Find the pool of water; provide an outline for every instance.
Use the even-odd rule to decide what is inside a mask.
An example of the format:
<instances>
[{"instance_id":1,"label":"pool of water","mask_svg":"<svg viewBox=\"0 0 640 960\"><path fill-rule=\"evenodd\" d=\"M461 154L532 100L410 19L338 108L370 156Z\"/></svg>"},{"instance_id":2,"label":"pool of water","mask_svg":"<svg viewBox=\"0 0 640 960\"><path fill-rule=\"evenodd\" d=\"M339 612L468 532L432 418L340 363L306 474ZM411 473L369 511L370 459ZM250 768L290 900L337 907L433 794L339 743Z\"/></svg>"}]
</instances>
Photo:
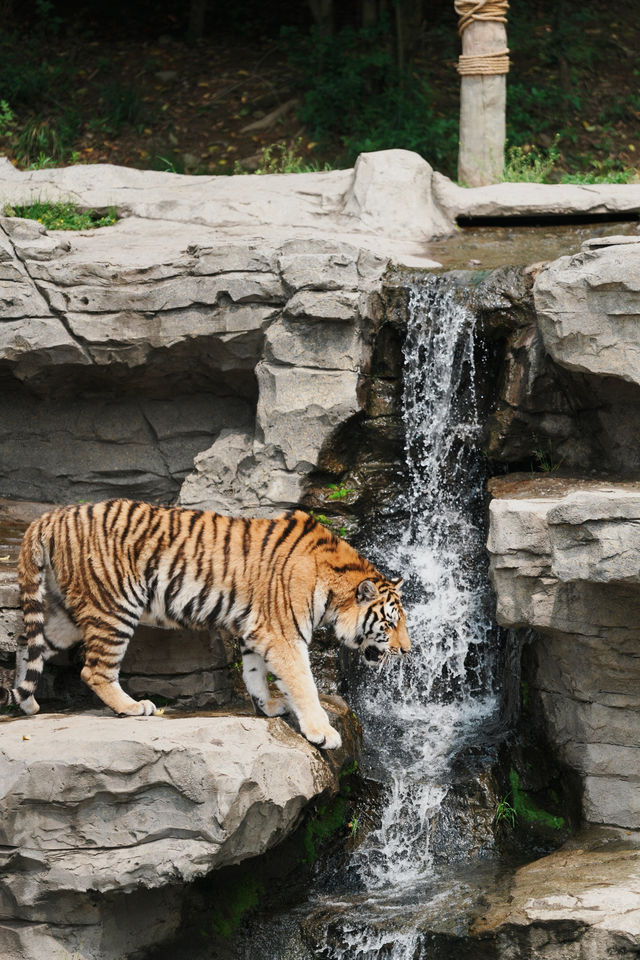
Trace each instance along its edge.
<instances>
[{"instance_id":1,"label":"pool of water","mask_svg":"<svg viewBox=\"0 0 640 960\"><path fill-rule=\"evenodd\" d=\"M526 265L553 260L561 256L578 252L583 242L594 237L639 235L640 225L637 220L622 222L600 222L576 224L558 224L535 226L510 225L506 226L461 226L453 236L430 242L426 245L425 254L442 265L443 270L464 269L488 270L508 265Z\"/></svg>"}]
</instances>

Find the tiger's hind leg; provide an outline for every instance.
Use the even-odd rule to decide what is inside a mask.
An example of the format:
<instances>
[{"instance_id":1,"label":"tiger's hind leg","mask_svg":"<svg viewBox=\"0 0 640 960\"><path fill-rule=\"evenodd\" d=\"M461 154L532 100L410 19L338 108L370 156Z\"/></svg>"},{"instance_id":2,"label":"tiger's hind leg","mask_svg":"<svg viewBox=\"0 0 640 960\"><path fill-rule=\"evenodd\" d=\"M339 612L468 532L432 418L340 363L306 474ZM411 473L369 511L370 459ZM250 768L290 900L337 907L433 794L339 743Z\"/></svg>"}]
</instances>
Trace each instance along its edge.
<instances>
[{"instance_id":1,"label":"tiger's hind leg","mask_svg":"<svg viewBox=\"0 0 640 960\"><path fill-rule=\"evenodd\" d=\"M288 712L288 706L285 698L272 697L267 682L267 667L263 659L258 653L247 651L242 654L243 672L243 679L256 711L270 717L280 716Z\"/></svg>"},{"instance_id":2,"label":"tiger's hind leg","mask_svg":"<svg viewBox=\"0 0 640 960\"><path fill-rule=\"evenodd\" d=\"M36 537L34 544L26 534L20 556L19 567L20 595L23 612L26 644L20 643L17 652L15 685L8 693L8 697L28 715L37 714L40 708L35 696L35 691L46 662L58 653L68 649L79 642L81 635L61 601L60 593L43 551L42 545Z\"/></svg>"},{"instance_id":3,"label":"tiger's hind leg","mask_svg":"<svg viewBox=\"0 0 640 960\"><path fill-rule=\"evenodd\" d=\"M82 634L75 625L62 605L54 598L49 597L43 632L38 638L28 644L26 651L26 658L22 663L18 658L16 665L16 694L20 691L32 690L31 694L21 701L20 706L25 713L32 715L39 711L39 705L34 696L34 687L43 669L45 663L57 654L66 651L78 644L82 638Z\"/></svg>"},{"instance_id":4,"label":"tiger's hind leg","mask_svg":"<svg viewBox=\"0 0 640 960\"><path fill-rule=\"evenodd\" d=\"M98 624L95 617L87 624L83 625L83 631L85 647L85 665L81 673L81 678L100 699L117 714L123 716L137 716L152 715L156 710L155 704L149 700L136 701L123 691L119 683L120 666L135 627L124 624L122 620L112 623L105 618Z\"/></svg>"}]
</instances>

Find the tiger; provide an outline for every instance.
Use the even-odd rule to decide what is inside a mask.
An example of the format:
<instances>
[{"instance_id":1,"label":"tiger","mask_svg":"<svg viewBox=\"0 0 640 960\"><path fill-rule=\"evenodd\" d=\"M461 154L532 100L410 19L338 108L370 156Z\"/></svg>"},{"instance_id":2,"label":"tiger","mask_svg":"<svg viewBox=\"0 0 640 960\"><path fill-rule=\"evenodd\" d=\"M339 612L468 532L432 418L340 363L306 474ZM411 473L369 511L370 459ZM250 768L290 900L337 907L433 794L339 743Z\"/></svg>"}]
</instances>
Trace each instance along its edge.
<instances>
[{"instance_id":1,"label":"tiger","mask_svg":"<svg viewBox=\"0 0 640 960\"><path fill-rule=\"evenodd\" d=\"M388 579L353 548L306 512L297 509L275 518L235 518L204 510L161 506L125 499L58 507L31 523L24 535L18 562L18 575L28 657L26 673L12 689L3 688L1 700L17 705L29 716L40 710L34 694L46 660L80 642L84 647L83 681L117 716L148 716L157 712L153 701L132 699L119 685L119 671L128 644L139 622L201 630L218 624L231 632L238 642L242 658L242 677L256 712L271 717L293 712L304 738L323 749L337 749L342 741L321 705L310 667L308 648L314 629L321 624L331 625L337 638L348 648L360 649L367 664L376 663L389 653L407 652L411 646L401 599L402 578ZM271 675L282 696L272 695L267 678Z\"/></svg>"}]
</instances>

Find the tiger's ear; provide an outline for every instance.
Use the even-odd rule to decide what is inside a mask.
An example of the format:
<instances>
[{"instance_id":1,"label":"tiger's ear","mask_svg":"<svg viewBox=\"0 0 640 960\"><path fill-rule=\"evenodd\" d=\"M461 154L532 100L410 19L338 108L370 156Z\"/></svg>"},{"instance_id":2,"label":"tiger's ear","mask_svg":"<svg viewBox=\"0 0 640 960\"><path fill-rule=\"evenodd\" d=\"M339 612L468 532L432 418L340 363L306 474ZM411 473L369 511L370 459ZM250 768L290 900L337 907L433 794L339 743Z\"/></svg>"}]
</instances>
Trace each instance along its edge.
<instances>
[{"instance_id":1,"label":"tiger's ear","mask_svg":"<svg viewBox=\"0 0 640 960\"><path fill-rule=\"evenodd\" d=\"M404 578L399 577L397 578L393 578L390 580L391 584L395 587L398 592L400 592L404 582Z\"/></svg>"},{"instance_id":2,"label":"tiger's ear","mask_svg":"<svg viewBox=\"0 0 640 960\"><path fill-rule=\"evenodd\" d=\"M372 600L377 596L378 592L377 588L374 582L369 579L364 579L358 586L356 590L356 598L358 602L364 602Z\"/></svg>"}]
</instances>

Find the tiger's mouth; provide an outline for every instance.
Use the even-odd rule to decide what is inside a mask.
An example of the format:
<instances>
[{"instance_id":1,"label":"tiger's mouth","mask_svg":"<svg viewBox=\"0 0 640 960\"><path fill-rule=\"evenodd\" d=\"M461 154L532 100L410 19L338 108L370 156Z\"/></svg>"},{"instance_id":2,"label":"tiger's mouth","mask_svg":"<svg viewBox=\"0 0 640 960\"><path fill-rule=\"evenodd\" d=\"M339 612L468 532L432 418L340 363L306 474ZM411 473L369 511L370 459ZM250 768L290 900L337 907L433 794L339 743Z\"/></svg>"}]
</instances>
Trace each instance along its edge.
<instances>
[{"instance_id":1,"label":"tiger's mouth","mask_svg":"<svg viewBox=\"0 0 640 960\"><path fill-rule=\"evenodd\" d=\"M380 661L384 655L385 651L381 650L376 646L371 645L365 648L364 653L364 658L367 662L371 663L375 663Z\"/></svg>"}]
</instances>

